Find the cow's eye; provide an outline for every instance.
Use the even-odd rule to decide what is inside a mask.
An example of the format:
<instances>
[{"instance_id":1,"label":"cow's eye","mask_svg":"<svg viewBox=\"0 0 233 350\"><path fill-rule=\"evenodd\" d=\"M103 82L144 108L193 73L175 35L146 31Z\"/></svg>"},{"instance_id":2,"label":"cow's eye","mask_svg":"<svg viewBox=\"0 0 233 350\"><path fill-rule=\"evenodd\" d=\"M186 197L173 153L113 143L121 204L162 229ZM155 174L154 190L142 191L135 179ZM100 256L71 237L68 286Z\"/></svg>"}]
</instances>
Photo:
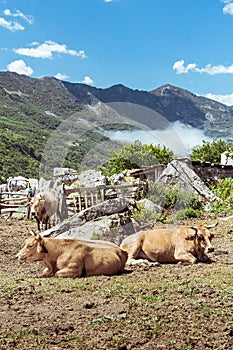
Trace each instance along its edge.
<instances>
[{"instance_id":1,"label":"cow's eye","mask_svg":"<svg viewBox=\"0 0 233 350\"><path fill-rule=\"evenodd\" d=\"M34 245L28 245L27 248L29 249L33 249Z\"/></svg>"},{"instance_id":2,"label":"cow's eye","mask_svg":"<svg viewBox=\"0 0 233 350\"><path fill-rule=\"evenodd\" d=\"M214 234L211 234L210 239L211 239L215 237Z\"/></svg>"}]
</instances>

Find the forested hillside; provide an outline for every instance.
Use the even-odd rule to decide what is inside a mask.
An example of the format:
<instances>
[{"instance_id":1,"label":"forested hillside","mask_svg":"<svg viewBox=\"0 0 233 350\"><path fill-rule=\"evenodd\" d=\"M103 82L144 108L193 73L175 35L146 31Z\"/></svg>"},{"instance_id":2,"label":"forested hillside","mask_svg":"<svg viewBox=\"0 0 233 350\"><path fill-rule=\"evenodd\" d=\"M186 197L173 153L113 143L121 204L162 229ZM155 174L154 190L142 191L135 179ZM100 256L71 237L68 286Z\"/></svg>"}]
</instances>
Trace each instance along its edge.
<instances>
[{"instance_id":1,"label":"forested hillside","mask_svg":"<svg viewBox=\"0 0 233 350\"><path fill-rule=\"evenodd\" d=\"M79 104L63 89L62 94L59 80L48 78L41 79L41 81L12 73L0 74L0 181L3 182L10 176L22 175L26 176L35 177L39 177L39 168L42 154L47 141L56 128L67 118L76 112L80 112L83 107ZM78 164L77 159L81 159L81 155L86 152L104 136L90 131L87 135L84 134L77 147L71 147L71 152L73 155L68 154L66 165L77 169Z\"/></svg>"},{"instance_id":2,"label":"forested hillside","mask_svg":"<svg viewBox=\"0 0 233 350\"><path fill-rule=\"evenodd\" d=\"M106 89L99 89L82 84L64 82L51 77L47 77L36 79L10 72L0 72L0 182L4 182L10 176L22 175L38 178L42 155L49 139L53 136L59 143L59 147L66 148L65 158L61 159L58 151L48 154L51 167L58 165L71 167L78 170L81 162L90 150L96 149L89 157L92 165L99 165L99 156L110 152L110 147L103 142L109 139L101 132L107 130L154 129L162 129L168 127L170 122L178 120L185 124L199 128L211 137L222 137L232 142L233 113L231 108L212 100L197 96L187 91L168 85L162 87L151 92L133 90L120 84ZM142 116L140 110L135 111L126 117L121 110L113 111L106 103L122 102L126 104L140 105L153 111L152 116L148 117ZM72 117L76 116L74 126ZM61 125L64 130L58 132Z\"/></svg>"}]
</instances>

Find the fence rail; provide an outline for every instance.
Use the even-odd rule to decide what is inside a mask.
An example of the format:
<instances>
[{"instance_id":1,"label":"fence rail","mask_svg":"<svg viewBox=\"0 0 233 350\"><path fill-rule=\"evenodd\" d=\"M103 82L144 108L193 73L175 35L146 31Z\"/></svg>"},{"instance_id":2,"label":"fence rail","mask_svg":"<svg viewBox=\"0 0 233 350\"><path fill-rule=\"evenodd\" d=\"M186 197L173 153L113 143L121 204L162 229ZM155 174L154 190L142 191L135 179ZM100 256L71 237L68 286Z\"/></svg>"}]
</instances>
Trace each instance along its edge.
<instances>
[{"instance_id":1,"label":"fence rail","mask_svg":"<svg viewBox=\"0 0 233 350\"><path fill-rule=\"evenodd\" d=\"M28 209L27 204L29 201L27 194L18 192L1 192L0 195L0 214L7 214L11 215L14 213L19 213L20 217L21 215L23 216L27 214Z\"/></svg>"},{"instance_id":2,"label":"fence rail","mask_svg":"<svg viewBox=\"0 0 233 350\"><path fill-rule=\"evenodd\" d=\"M139 198L145 194L147 190L147 187L145 182L142 181L135 184L115 185L110 186L102 185L94 187L87 187L67 188L64 184L64 194L66 202L68 209L68 215L70 216L87 208L95 205L107 200L115 198L132 198L136 199ZM28 207L29 199L27 194L18 192L2 192L0 195L0 214L9 214L10 216L14 213L19 213L19 216L29 216L29 205Z\"/></svg>"},{"instance_id":3,"label":"fence rail","mask_svg":"<svg viewBox=\"0 0 233 350\"><path fill-rule=\"evenodd\" d=\"M117 185L108 186L106 185L102 185L94 187L80 187L69 189L65 188L64 190L68 207L70 208L70 211L75 213L80 211L89 207L110 199L117 198L137 198L143 195L147 190L146 184L143 182L135 184Z\"/></svg>"}]
</instances>

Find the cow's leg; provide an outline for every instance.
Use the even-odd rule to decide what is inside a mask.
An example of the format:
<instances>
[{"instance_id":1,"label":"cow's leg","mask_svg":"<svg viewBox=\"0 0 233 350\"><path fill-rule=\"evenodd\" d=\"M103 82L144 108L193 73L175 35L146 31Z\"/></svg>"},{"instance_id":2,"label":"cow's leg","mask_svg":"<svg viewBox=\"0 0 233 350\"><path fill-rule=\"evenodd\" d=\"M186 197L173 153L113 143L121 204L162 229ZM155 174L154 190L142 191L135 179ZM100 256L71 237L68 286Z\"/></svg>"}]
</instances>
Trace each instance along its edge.
<instances>
[{"instance_id":1,"label":"cow's leg","mask_svg":"<svg viewBox=\"0 0 233 350\"><path fill-rule=\"evenodd\" d=\"M81 277L83 272L83 264L79 264L81 265L75 265L75 267L70 266L61 269L56 272L55 276L58 277L64 277L62 278L68 277L73 278L77 277Z\"/></svg>"},{"instance_id":2,"label":"cow's leg","mask_svg":"<svg viewBox=\"0 0 233 350\"><path fill-rule=\"evenodd\" d=\"M35 218L37 222L38 231L40 232L40 220L36 215Z\"/></svg>"},{"instance_id":3,"label":"cow's leg","mask_svg":"<svg viewBox=\"0 0 233 350\"><path fill-rule=\"evenodd\" d=\"M45 230L47 230L48 226L49 219L48 215L45 219Z\"/></svg>"},{"instance_id":4,"label":"cow's leg","mask_svg":"<svg viewBox=\"0 0 233 350\"><path fill-rule=\"evenodd\" d=\"M46 267L42 272L40 276L41 277L49 277L54 276L54 273L52 268Z\"/></svg>"},{"instance_id":5,"label":"cow's leg","mask_svg":"<svg viewBox=\"0 0 233 350\"><path fill-rule=\"evenodd\" d=\"M130 246L130 250L128 252L128 260L131 259L133 260L137 258L141 249L141 245L137 244L137 241L131 248Z\"/></svg>"},{"instance_id":6,"label":"cow's leg","mask_svg":"<svg viewBox=\"0 0 233 350\"><path fill-rule=\"evenodd\" d=\"M139 253L141 249L140 245L138 248L135 244L135 248L134 246L133 249L128 252L128 258L126 262L127 265L132 265L137 264L136 258L137 258Z\"/></svg>"},{"instance_id":7,"label":"cow's leg","mask_svg":"<svg viewBox=\"0 0 233 350\"><path fill-rule=\"evenodd\" d=\"M198 261L197 260L190 252L178 252L176 250L174 256L176 260L182 263L189 264L194 264Z\"/></svg>"}]
</instances>

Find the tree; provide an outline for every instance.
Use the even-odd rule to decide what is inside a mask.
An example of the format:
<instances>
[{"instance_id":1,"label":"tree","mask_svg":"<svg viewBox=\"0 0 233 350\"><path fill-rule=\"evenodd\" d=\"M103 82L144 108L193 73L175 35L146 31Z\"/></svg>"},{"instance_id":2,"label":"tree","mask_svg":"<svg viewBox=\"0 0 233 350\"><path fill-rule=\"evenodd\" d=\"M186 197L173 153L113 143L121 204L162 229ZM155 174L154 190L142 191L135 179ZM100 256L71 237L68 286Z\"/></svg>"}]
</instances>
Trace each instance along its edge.
<instances>
[{"instance_id":1,"label":"tree","mask_svg":"<svg viewBox=\"0 0 233 350\"><path fill-rule=\"evenodd\" d=\"M200 146L195 146L192 150L192 152L190 156L192 160L200 160L206 162L206 161L214 163L216 163L220 162L221 158L221 154L226 151L230 152L229 153L233 152L233 144L220 139L218 140L216 139L211 142L207 141L203 141L203 144Z\"/></svg>"},{"instance_id":2,"label":"tree","mask_svg":"<svg viewBox=\"0 0 233 350\"><path fill-rule=\"evenodd\" d=\"M122 172L123 170L128 169L140 168L143 166L158 164L166 164L170 162L174 157L173 152L164 146L158 145L156 146L152 144L146 145L138 140L133 143L124 145L122 148L115 152L113 152L109 160L101 169L105 174L110 175Z\"/></svg>"}]
</instances>

